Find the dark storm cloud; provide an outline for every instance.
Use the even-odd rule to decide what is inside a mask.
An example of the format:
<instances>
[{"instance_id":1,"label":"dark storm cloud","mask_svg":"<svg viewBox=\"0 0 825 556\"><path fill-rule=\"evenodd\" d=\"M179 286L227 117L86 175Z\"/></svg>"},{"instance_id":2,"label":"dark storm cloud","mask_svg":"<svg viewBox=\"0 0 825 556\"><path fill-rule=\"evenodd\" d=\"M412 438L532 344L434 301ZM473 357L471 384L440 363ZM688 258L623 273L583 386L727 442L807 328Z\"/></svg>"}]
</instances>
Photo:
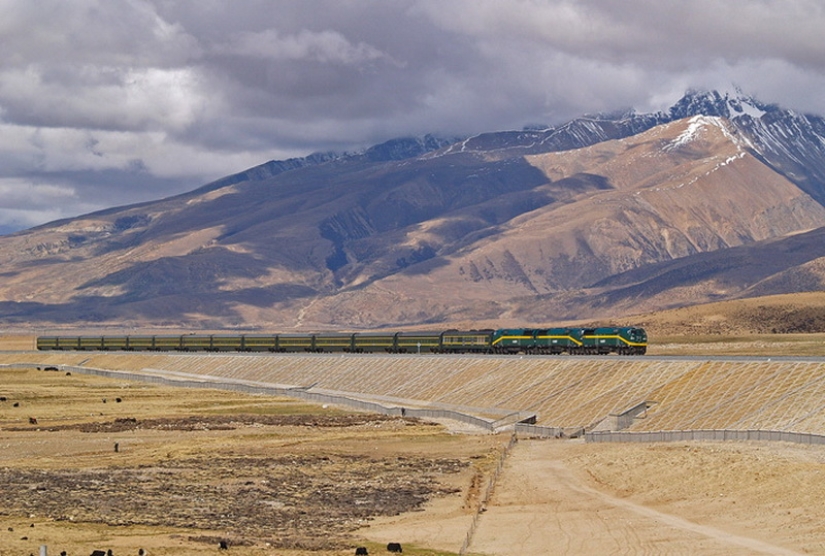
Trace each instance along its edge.
<instances>
[{"instance_id":1,"label":"dark storm cloud","mask_svg":"<svg viewBox=\"0 0 825 556\"><path fill-rule=\"evenodd\" d=\"M270 159L304 155L316 151L357 149L397 136L432 132L453 135L560 122L582 113L631 107L644 111L665 108L689 88L730 88L733 83L757 97L804 111L824 113L825 9L818 0L781 1L627 0L622 2L541 0L284 0L274 1L76 0L7 0L0 5L0 193L0 229L19 228L92 210L174 194Z\"/></svg>"}]
</instances>

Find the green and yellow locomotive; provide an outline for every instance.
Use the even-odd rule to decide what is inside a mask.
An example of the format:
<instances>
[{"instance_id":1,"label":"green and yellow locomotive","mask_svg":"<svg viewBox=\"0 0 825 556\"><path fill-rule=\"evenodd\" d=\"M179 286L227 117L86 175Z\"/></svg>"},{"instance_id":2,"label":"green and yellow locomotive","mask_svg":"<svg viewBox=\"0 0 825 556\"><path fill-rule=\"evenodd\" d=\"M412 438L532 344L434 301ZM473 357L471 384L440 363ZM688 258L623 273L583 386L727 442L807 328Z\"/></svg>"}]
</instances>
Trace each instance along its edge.
<instances>
[{"instance_id":1,"label":"green and yellow locomotive","mask_svg":"<svg viewBox=\"0 0 825 556\"><path fill-rule=\"evenodd\" d=\"M335 332L272 334L230 334L42 336L37 338L37 350L150 351L213 352L332 353L449 353L500 354L642 355L646 353L647 337L645 330L638 327L602 327L598 328L527 328L406 332Z\"/></svg>"}]
</instances>

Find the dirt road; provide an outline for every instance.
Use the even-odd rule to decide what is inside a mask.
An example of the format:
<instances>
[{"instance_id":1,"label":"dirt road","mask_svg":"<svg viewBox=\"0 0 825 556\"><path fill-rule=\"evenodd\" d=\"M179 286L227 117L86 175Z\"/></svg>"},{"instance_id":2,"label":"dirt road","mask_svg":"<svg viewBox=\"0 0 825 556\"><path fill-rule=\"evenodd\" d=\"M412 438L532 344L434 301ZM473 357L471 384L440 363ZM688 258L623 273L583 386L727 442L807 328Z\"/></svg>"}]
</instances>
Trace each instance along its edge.
<instances>
[{"instance_id":1,"label":"dirt road","mask_svg":"<svg viewBox=\"0 0 825 556\"><path fill-rule=\"evenodd\" d=\"M491 499L482 514L467 553L501 556L527 556L599 554L627 554L776 555L825 554L825 510L818 501L825 493L825 451L822 447L789 445L782 443L684 443L645 445L588 445L581 442L521 439L511 451ZM430 505L426 512L380 519L362 534L379 543L401 538L419 545L458 552L472 520L458 509L455 500L445 499Z\"/></svg>"},{"instance_id":2,"label":"dirt road","mask_svg":"<svg viewBox=\"0 0 825 556\"><path fill-rule=\"evenodd\" d=\"M516 446L500 479L493 499L482 517L471 545L472 552L491 554L517 554L524 556L554 554L639 554L643 553L756 554L795 555L800 553L754 538L698 523L614 496L589 486L584 478L565 464L562 445L546 441L523 441Z\"/></svg>"}]
</instances>

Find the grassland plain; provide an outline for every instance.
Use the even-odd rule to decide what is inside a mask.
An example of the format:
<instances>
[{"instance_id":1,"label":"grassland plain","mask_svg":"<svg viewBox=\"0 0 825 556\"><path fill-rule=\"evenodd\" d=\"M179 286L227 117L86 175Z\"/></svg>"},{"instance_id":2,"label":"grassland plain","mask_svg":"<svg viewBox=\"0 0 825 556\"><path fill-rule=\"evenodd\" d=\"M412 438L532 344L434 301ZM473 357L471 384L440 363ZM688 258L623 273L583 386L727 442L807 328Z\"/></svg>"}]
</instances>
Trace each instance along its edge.
<instances>
[{"instance_id":1,"label":"grassland plain","mask_svg":"<svg viewBox=\"0 0 825 556\"><path fill-rule=\"evenodd\" d=\"M430 499L454 499L457 513L468 525L477 491L472 488L497 460L501 438L479 435L468 437L450 434L435 424L301 404L292 400L235 394L216 390L187 390L47 371L5 369L0 376L0 476L0 555L37 553L41 545L48 545L50 553L89 554L94 549L112 549L114 554L137 554L140 547L154 555L217 553L220 540L226 540L235 554L352 554L355 546L368 541L356 532L376 518L421 510ZM432 550L417 551L408 545L407 554L440 554Z\"/></svg>"}]
</instances>

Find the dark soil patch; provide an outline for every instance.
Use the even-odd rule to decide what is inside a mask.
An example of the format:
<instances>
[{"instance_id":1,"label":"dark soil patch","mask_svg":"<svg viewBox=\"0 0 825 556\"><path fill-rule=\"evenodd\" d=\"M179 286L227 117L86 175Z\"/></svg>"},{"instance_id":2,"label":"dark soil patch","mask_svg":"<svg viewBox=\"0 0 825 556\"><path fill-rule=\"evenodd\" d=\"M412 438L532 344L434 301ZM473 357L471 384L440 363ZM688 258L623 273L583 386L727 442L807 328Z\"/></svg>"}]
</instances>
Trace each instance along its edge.
<instances>
[{"instance_id":1,"label":"dark soil patch","mask_svg":"<svg viewBox=\"0 0 825 556\"><path fill-rule=\"evenodd\" d=\"M438 459L401 456L377 458L346 453L316 453L282 454L268 457L231 452L206 456L163 460L145 466L72 469L0 469L0 507L6 515L37 515L60 521L102 523L112 526L146 525L193 529L192 539L201 538L194 531L231 531L231 537L220 538L235 546L261 541L282 549L319 550L340 546L345 536L373 518L417 510L432 497L455 491L440 484L439 479L464 469L468 464L457 459ZM37 427L43 432L78 431L92 434L147 430L178 431L229 430L255 426L278 427L304 427L315 429L373 427L389 420L419 427L424 425L417 420L369 414L334 415L214 415L148 419L118 418L111 421ZM208 536L209 545L218 537ZM31 427L16 429L30 431Z\"/></svg>"},{"instance_id":2,"label":"dark soil patch","mask_svg":"<svg viewBox=\"0 0 825 556\"><path fill-rule=\"evenodd\" d=\"M252 426L294 426L320 428L350 427L371 425L398 419L397 417L369 414L319 415L302 415L237 415L191 416L168 418L139 419L133 418L117 418L112 421L61 425L37 426L39 430L55 432L66 430L76 430L89 433L108 433L141 430L195 431L200 430L234 430L241 427ZM13 431L31 430L31 427L7 427L6 430ZM404 419L411 425L420 425L425 424L415 419Z\"/></svg>"},{"instance_id":3,"label":"dark soil patch","mask_svg":"<svg viewBox=\"0 0 825 556\"><path fill-rule=\"evenodd\" d=\"M339 546L346 533L355 530L374 517L398 514L418 509L431 497L455 491L439 485L438 477L459 472L467 465L459 460L406 457L375 459L366 456L345 454L289 455L280 457L220 456L177 460L140 467L73 470L0 469L0 507L12 514L35 514L53 519L105 523L112 526L149 525L232 532L240 537L267 541L280 548L322 549Z\"/></svg>"}]
</instances>

